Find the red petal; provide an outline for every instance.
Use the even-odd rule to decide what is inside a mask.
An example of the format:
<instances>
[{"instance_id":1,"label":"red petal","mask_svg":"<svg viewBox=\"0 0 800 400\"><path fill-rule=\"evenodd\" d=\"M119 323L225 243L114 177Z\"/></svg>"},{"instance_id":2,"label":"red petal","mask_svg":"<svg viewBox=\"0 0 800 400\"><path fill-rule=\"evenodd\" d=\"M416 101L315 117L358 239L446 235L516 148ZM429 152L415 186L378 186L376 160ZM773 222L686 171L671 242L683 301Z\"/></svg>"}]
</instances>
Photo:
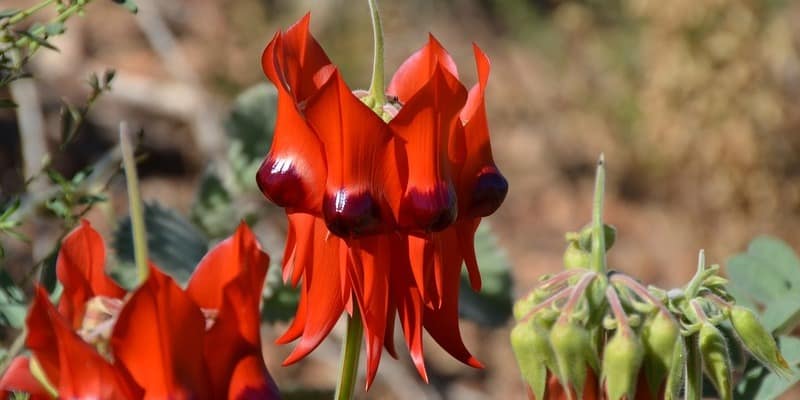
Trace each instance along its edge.
<instances>
[{"instance_id":1,"label":"red petal","mask_svg":"<svg viewBox=\"0 0 800 400\"><path fill-rule=\"evenodd\" d=\"M391 137L386 125L376 114L352 94L336 70L315 96L309 100L305 114L323 144L328 170L325 196L323 200L323 215L330 231L343 238L378 232L392 216L383 198L384 191L394 189L382 187L386 173L384 162L389 149Z\"/></svg>"},{"instance_id":2,"label":"red petal","mask_svg":"<svg viewBox=\"0 0 800 400\"><path fill-rule=\"evenodd\" d=\"M298 106L297 92L298 88L285 81L283 68L290 62L286 60L284 37L279 34L269 43L262 56L262 63L265 72L275 85L278 91L277 117L271 149L258 171L256 178L259 187L266 197L278 205L312 213L320 214L326 172L321 143L306 122ZM312 75L306 78L313 80L316 64L306 72Z\"/></svg>"},{"instance_id":3,"label":"red petal","mask_svg":"<svg viewBox=\"0 0 800 400\"><path fill-rule=\"evenodd\" d=\"M281 63L283 78L293 94L297 103L304 101L316 92L318 85L314 80L314 75L322 68L332 63L309 30L310 14L306 14L302 19L288 29L283 35L283 44L280 49L283 57Z\"/></svg>"},{"instance_id":4,"label":"red petal","mask_svg":"<svg viewBox=\"0 0 800 400\"><path fill-rule=\"evenodd\" d=\"M24 392L30 395L29 400L48 400L52 398L31 373L29 367L29 357L18 356L13 360L0 380L0 399L7 399L10 392Z\"/></svg>"},{"instance_id":5,"label":"red petal","mask_svg":"<svg viewBox=\"0 0 800 400\"><path fill-rule=\"evenodd\" d=\"M37 288L35 299L27 320L28 334L26 345L33 353L48 378L57 389L60 398L83 398L128 399L141 397L141 389L133 382L125 369L120 366L115 367L102 357L92 346L85 342L78 336L50 302L46 292L41 288Z\"/></svg>"},{"instance_id":6,"label":"red petal","mask_svg":"<svg viewBox=\"0 0 800 400\"><path fill-rule=\"evenodd\" d=\"M441 307L435 308L428 307L424 311L424 326L434 340L445 350L455 358L475 368L482 368L483 366L478 360L471 355L464 345L460 333L459 325L458 306L461 264L462 260L458 248L449 248L442 245L447 242L442 240L441 236L450 235L455 237L455 231L449 230L434 236L436 251L438 256L436 268L441 294Z\"/></svg>"},{"instance_id":7,"label":"red petal","mask_svg":"<svg viewBox=\"0 0 800 400\"><path fill-rule=\"evenodd\" d=\"M405 183L404 192L398 208L394 210L399 226L406 229L425 231L440 231L450 225L456 218L456 195L452 180L448 152L449 136L461 125L457 115L466 101L466 91L454 76L437 63L430 78L408 101L390 123L391 130L399 137L395 145L397 165L400 175L400 182ZM399 202L391 198L390 203L394 205Z\"/></svg>"},{"instance_id":8,"label":"red petal","mask_svg":"<svg viewBox=\"0 0 800 400\"><path fill-rule=\"evenodd\" d=\"M269 257L262 249L253 233L243 221L232 236L222 241L209 251L199 263L188 284L186 292L201 308L212 309L217 309L221 307L224 288L241 275L250 285L247 292L249 302L259 304L264 280L269 264Z\"/></svg>"},{"instance_id":9,"label":"red petal","mask_svg":"<svg viewBox=\"0 0 800 400\"><path fill-rule=\"evenodd\" d=\"M455 166L456 170L460 171L457 188L459 199L459 214L463 217L483 217L492 214L502 203L508 191L508 183L494 163L492 155L489 133L484 101L485 87L488 79L489 69L489 60L478 47L474 46L475 59L478 66L479 81L470 91L466 105L461 113L461 119L464 123L463 136L454 135L451 140L450 147L456 149L463 145L466 149L466 157L462 164L457 162Z\"/></svg>"},{"instance_id":10,"label":"red petal","mask_svg":"<svg viewBox=\"0 0 800 400\"><path fill-rule=\"evenodd\" d=\"M239 361L234 370L231 379L228 394L228 399L233 400L277 400L281 398L280 393L275 383L269 374L261 358L257 356L248 356Z\"/></svg>"},{"instance_id":11,"label":"red petal","mask_svg":"<svg viewBox=\"0 0 800 400\"><path fill-rule=\"evenodd\" d=\"M391 291L396 305L399 318L409 352L419 374L426 383L428 379L423 356L422 322L423 312L423 300L415 280L411 273L411 266L408 264L409 260L401 257L395 257L392 261L390 270L391 276ZM404 254L409 248L407 240L393 240L393 254Z\"/></svg>"},{"instance_id":12,"label":"red petal","mask_svg":"<svg viewBox=\"0 0 800 400\"><path fill-rule=\"evenodd\" d=\"M451 246L459 248L468 272L469 279L472 289L477 292L481 290L482 284L475 251L475 234L481 221L480 217L471 219L463 219L456 222L451 229L456 230L456 238L454 242L451 236L448 236L449 240L443 246L449 247Z\"/></svg>"},{"instance_id":13,"label":"red petal","mask_svg":"<svg viewBox=\"0 0 800 400\"><path fill-rule=\"evenodd\" d=\"M398 69L395 73L386 91L388 94L397 96L402 103L408 102L415 94L419 90L423 87L433 74L434 69L440 64L452 75L457 78L458 76L457 68L452 58L446 51L433 35L429 35L429 39L425 46L410 56Z\"/></svg>"},{"instance_id":14,"label":"red petal","mask_svg":"<svg viewBox=\"0 0 800 400\"><path fill-rule=\"evenodd\" d=\"M289 356L284 360L283 364L288 365L300 360L317 347L328 334L342 314L344 307L340 290L340 270L338 265L339 259L340 239L329 234L327 229L320 219L315 223L314 260L305 267L305 275L302 288L306 293L308 303L303 333L300 341Z\"/></svg>"},{"instance_id":15,"label":"red petal","mask_svg":"<svg viewBox=\"0 0 800 400\"><path fill-rule=\"evenodd\" d=\"M56 264L56 274L65 289L58 305L59 310L70 322L76 330L82 323L86 302L94 296L104 296L122 298L126 292L105 274L105 251L103 239L91 226L87 220L82 220L80 225L65 237L60 248Z\"/></svg>"},{"instance_id":16,"label":"red petal","mask_svg":"<svg viewBox=\"0 0 800 400\"><path fill-rule=\"evenodd\" d=\"M146 396L156 398L206 398L210 397L209 378L203 362L203 352L205 336L205 319L200 310L186 293L168 276L151 265L149 278L130 298L120 313L111 338L111 346L116 359L127 366L137 383L146 389Z\"/></svg>"}]
</instances>

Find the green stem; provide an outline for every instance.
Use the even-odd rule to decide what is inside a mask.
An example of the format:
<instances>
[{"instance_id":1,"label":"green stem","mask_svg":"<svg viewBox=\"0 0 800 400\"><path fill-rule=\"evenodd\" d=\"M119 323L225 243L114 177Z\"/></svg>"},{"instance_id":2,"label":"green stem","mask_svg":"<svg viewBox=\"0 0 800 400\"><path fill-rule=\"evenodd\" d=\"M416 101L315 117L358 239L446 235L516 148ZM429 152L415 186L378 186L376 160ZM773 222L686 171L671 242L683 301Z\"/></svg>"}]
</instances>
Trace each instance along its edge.
<instances>
[{"instance_id":1,"label":"green stem","mask_svg":"<svg viewBox=\"0 0 800 400\"><path fill-rule=\"evenodd\" d=\"M368 0L371 16L373 30L374 48L374 52L372 77L368 95L375 103L375 107L382 107L386 102L384 91L384 49L382 25L377 4L377 0Z\"/></svg>"},{"instance_id":2,"label":"green stem","mask_svg":"<svg viewBox=\"0 0 800 400\"><path fill-rule=\"evenodd\" d=\"M705 259L705 255L704 250L701 249L698 256L698 262L696 274L694 276L690 281L685 291L685 295L687 299L694 298L701 285L707 276L706 277Z\"/></svg>"},{"instance_id":3,"label":"green stem","mask_svg":"<svg viewBox=\"0 0 800 400\"><path fill-rule=\"evenodd\" d=\"M83 8L90 0L80 1L73 5L67 8L57 16L57 17L50 21L50 23L61 23L65 22L68 18L77 13L81 11ZM33 36L38 36L46 32L46 25L42 25L29 32ZM31 39L27 37L23 37L15 42L15 47L21 47L27 44Z\"/></svg>"},{"instance_id":4,"label":"green stem","mask_svg":"<svg viewBox=\"0 0 800 400\"><path fill-rule=\"evenodd\" d=\"M697 335L693 335L685 338L686 350L687 354L686 369L685 394L685 400L702 400L702 361L700 352L696 342L697 340Z\"/></svg>"},{"instance_id":5,"label":"green stem","mask_svg":"<svg viewBox=\"0 0 800 400\"><path fill-rule=\"evenodd\" d=\"M343 349L340 367L340 374L335 396L335 400L348 400L352 399L358 375L358 366L363 334L363 328L358 307L353 307L353 315L348 317L347 331Z\"/></svg>"},{"instance_id":6,"label":"green stem","mask_svg":"<svg viewBox=\"0 0 800 400\"><path fill-rule=\"evenodd\" d=\"M55 2L55 0L46 0L16 14L12 17L8 19L6 25L12 25L20 22L26 18Z\"/></svg>"},{"instance_id":7,"label":"green stem","mask_svg":"<svg viewBox=\"0 0 800 400\"><path fill-rule=\"evenodd\" d=\"M592 243L590 263L590 269L604 276L606 272L605 236L603 220L602 216L605 178L604 155L601 154L597 164L595 188L593 203L592 228Z\"/></svg>"},{"instance_id":8,"label":"green stem","mask_svg":"<svg viewBox=\"0 0 800 400\"><path fill-rule=\"evenodd\" d=\"M130 216L132 224L134 253L135 263L140 283L144 283L149 275L148 263L148 254L146 234L141 197L139 190L138 177L136 169L136 161L134 157L132 146L126 123L122 122L120 125L120 145L127 184L129 203Z\"/></svg>"}]
</instances>

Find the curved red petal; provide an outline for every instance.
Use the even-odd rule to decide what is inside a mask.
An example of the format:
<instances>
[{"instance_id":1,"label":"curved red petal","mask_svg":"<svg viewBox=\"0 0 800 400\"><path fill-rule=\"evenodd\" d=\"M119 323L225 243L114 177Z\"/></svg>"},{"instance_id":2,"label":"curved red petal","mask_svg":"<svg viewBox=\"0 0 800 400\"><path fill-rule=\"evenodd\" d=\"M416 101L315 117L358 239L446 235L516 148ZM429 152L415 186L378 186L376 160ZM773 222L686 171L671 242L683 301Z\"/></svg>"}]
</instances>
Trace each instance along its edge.
<instances>
[{"instance_id":1,"label":"curved red petal","mask_svg":"<svg viewBox=\"0 0 800 400\"><path fill-rule=\"evenodd\" d=\"M434 69L439 65L446 69L449 73L457 78L458 74L456 65L452 58L433 35L429 33L429 39L425 46L417 51L404 61L395 73L386 91L388 94L397 96L402 103L406 103L423 87L433 74Z\"/></svg>"},{"instance_id":2,"label":"curved red petal","mask_svg":"<svg viewBox=\"0 0 800 400\"><path fill-rule=\"evenodd\" d=\"M337 70L334 70L328 80L308 102L305 114L307 119L322 142L328 167L326 189L322 207L325 221L331 233L341 237L359 236L381 231L392 216L385 203L383 192L390 189L380 185L386 172L384 162L389 149L391 136L385 123L350 91Z\"/></svg>"},{"instance_id":3,"label":"curved red petal","mask_svg":"<svg viewBox=\"0 0 800 400\"><path fill-rule=\"evenodd\" d=\"M460 125L458 115L466 99L466 91L454 76L437 63L434 67L430 78L408 101L390 123L390 127L399 139L395 141L397 167L400 172L400 182L404 183L402 199L398 201L391 199L390 204L399 204L398 209L393 210L400 227L405 229L425 231L442 231L456 219L457 209L455 188L453 184L448 149L449 138Z\"/></svg>"},{"instance_id":4,"label":"curved red petal","mask_svg":"<svg viewBox=\"0 0 800 400\"><path fill-rule=\"evenodd\" d=\"M264 280L269 264L269 256L262 249L255 236L246 223L241 222L233 235L219 243L205 255L196 268L185 291L201 308L212 309L219 309L222 304L223 293L227 285L241 276L249 283L246 293L248 302L259 304Z\"/></svg>"},{"instance_id":5,"label":"curved red petal","mask_svg":"<svg viewBox=\"0 0 800 400\"><path fill-rule=\"evenodd\" d=\"M457 189L460 202L459 207L459 214L464 217L483 217L494 213L504 200L508 190L508 183L494 163L489 136L488 121L486 116L484 96L489 72L489 60L478 47L474 46L475 59L478 67L479 81L470 91L467 102L461 113L461 117L464 127L462 131L463 137L457 135L452 138L450 144L450 148L458 148L463 146L466 150L466 155L463 162L456 162L455 168L459 173Z\"/></svg>"},{"instance_id":6,"label":"curved red petal","mask_svg":"<svg viewBox=\"0 0 800 400\"><path fill-rule=\"evenodd\" d=\"M308 263L305 268L305 275L302 283L308 303L303 333L299 342L288 357L284 360L283 364L288 365L300 360L317 347L328 334L342 314L344 307L340 290L340 269L338 265L341 239L329 235L327 228L319 220L314 224L315 230L314 251L313 262Z\"/></svg>"},{"instance_id":7,"label":"curved red petal","mask_svg":"<svg viewBox=\"0 0 800 400\"><path fill-rule=\"evenodd\" d=\"M321 143L306 122L301 112L296 88L284 78L286 64L296 64L300 61L287 62L286 48L289 44L280 33L269 43L262 56L262 63L265 73L274 84L278 92L276 122L270 151L257 172L256 180L259 187L266 197L278 205L312 213L320 214L326 172ZM305 80L313 80L319 66L315 63L306 73L311 75ZM297 33L293 37L297 42Z\"/></svg>"},{"instance_id":8,"label":"curved red petal","mask_svg":"<svg viewBox=\"0 0 800 400\"><path fill-rule=\"evenodd\" d=\"M146 389L145 396L157 398L210 398L209 378L203 360L203 352L205 337L205 320L203 314L188 295L167 276L151 265L148 280L136 290L121 311L111 336L111 347L116 358L129 369L136 382Z\"/></svg>"},{"instance_id":9,"label":"curved red petal","mask_svg":"<svg viewBox=\"0 0 800 400\"><path fill-rule=\"evenodd\" d=\"M281 396L277 386L268 371L262 360L259 356L249 356L241 359L236 365L231 378L227 397L231 400L280 400Z\"/></svg>"},{"instance_id":10,"label":"curved red petal","mask_svg":"<svg viewBox=\"0 0 800 400\"><path fill-rule=\"evenodd\" d=\"M460 282L460 275L462 258L457 247L450 248L446 246L441 237L447 235L454 237L455 231L449 230L433 236L438 257L436 261L437 286L441 292L440 296L441 302L439 307L425 307L423 323L425 328L436 342L446 351L461 362L476 368L484 367L464 346L460 333L459 324L458 305Z\"/></svg>"},{"instance_id":11,"label":"curved red petal","mask_svg":"<svg viewBox=\"0 0 800 400\"><path fill-rule=\"evenodd\" d=\"M70 322L73 328L78 328L82 322L86 302L94 296L104 296L122 298L126 292L105 274L105 249L103 239L87 220L82 220L80 225L67 235L62 242L56 263L56 274L65 289L58 305L59 310Z\"/></svg>"},{"instance_id":12,"label":"curved red petal","mask_svg":"<svg viewBox=\"0 0 800 400\"><path fill-rule=\"evenodd\" d=\"M6 371L0 379L0 399L4 399L8 398L8 394L14 392L23 392L30 395L29 400L48 400L53 398L49 394L33 376L30 371L28 357L19 356L13 360Z\"/></svg>"},{"instance_id":13,"label":"curved red petal","mask_svg":"<svg viewBox=\"0 0 800 400\"><path fill-rule=\"evenodd\" d=\"M448 241L443 246L451 246L459 248L468 272L469 281L473 290L477 292L481 290L482 283L475 250L475 235L481 220L480 218L474 218L470 219L463 219L456 222L452 228L456 233L456 238L454 241L450 235Z\"/></svg>"},{"instance_id":14,"label":"curved red petal","mask_svg":"<svg viewBox=\"0 0 800 400\"><path fill-rule=\"evenodd\" d=\"M27 319L28 335L26 344L38 361L47 377L57 389L60 398L81 398L128 399L141 397L141 389L136 385L123 367L112 365L98 353L92 346L85 342L74 332L69 324L50 302L46 292L41 288L37 288L34 303Z\"/></svg>"}]
</instances>

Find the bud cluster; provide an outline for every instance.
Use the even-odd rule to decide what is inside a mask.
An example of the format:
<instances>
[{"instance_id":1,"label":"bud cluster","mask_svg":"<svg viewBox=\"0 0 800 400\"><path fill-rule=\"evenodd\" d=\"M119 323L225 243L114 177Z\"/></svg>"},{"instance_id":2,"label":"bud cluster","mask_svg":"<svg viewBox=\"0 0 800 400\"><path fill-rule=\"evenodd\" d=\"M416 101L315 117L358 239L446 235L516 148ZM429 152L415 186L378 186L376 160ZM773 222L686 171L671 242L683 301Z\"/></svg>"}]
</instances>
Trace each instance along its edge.
<instances>
[{"instance_id":1,"label":"bud cluster","mask_svg":"<svg viewBox=\"0 0 800 400\"><path fill-rule=\"evenodd\" d=\"M657 399L702 399L703 373L712 384L721 400L732 399L732 365L729 352L730 344L720 327L728 328L754 358L779 375L788 376L790 371L773 338L751 310L737 305L726 289L727 280L718 275L719 265L707 267L701 250L697 273L685 287L667 291L651 286L645 286L629 275L605 268L605 253L615 243L616 231L599 217L602 205L603 165L598 167L598 181L593 222L580 232L566 234L567 246L564 255L564 271L541 279L539 285L514 305L516 324L511 333L511 344L532 399Z\"/></svg>"}]
</instances>

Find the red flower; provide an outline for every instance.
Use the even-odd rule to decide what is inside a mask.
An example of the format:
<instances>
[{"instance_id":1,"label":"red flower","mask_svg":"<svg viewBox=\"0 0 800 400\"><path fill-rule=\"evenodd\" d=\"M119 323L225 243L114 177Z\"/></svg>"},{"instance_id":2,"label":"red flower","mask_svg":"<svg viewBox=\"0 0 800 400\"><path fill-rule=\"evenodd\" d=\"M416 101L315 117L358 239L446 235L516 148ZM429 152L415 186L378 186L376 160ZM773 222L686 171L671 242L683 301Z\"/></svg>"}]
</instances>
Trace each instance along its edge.
<instances>
[{"instance_id":1,"label":"red flower","mask_svg":"<svg viewBox=\"0 0 800 400\"><path fill-rule=\"evenodd\" d=\"M64 239L57 263L57 275L65 288L57 309L50 302L45 292L39 288L27 321L29 334L26 343L44 374L55 387L60 397L71 398L135 399L140 398L254 398L276 399L280 396L262 360L259 330L259 306L261 291L269 260L246 225L241 224L234 235L217 245L199 264L185 292L152 264L148 280L124 300L125 292L104 274L104 245L99 235L85 222ZM41 398L49 398L33 378L24 358L19 358L0 383L1 391L23 390Z\"/></svg>"},{"instance_id":2,"label":"red flower","mask_svg":"<svg viewBox=\"0 0 800 400\"><path fill-rule=\"evenodd\" d=\"M301 299L295 318L278 343L301 339L285 363L294 363L312 351L326 336L344 311L358 307L365 329L367 353L367 387L374 378L383 346L394 356L393 334L395 315L399 315L406 341L420 374L427 380L422 355L422 328L426 329L445 350L461 361L476 367L482 366L463 346L458 327L458 295L461 266L465 261L474 290L481 287L473 243L479 219L496 211L507 193L507 183L493 163L484 104L484 92L489 72L489 60L474 46L479 81L469 92L459 81L454 60L434 38L399 67L386 92L398 100L374 111L347 87L340 74L308 30L308 15L286 31L277 33L261 55L264 72L278 89L278 110L273 144L256 177L263 194L288 212L289 230L283 262L284 279L296 285L302 280Z\"/></svg>"}]
</instances>

